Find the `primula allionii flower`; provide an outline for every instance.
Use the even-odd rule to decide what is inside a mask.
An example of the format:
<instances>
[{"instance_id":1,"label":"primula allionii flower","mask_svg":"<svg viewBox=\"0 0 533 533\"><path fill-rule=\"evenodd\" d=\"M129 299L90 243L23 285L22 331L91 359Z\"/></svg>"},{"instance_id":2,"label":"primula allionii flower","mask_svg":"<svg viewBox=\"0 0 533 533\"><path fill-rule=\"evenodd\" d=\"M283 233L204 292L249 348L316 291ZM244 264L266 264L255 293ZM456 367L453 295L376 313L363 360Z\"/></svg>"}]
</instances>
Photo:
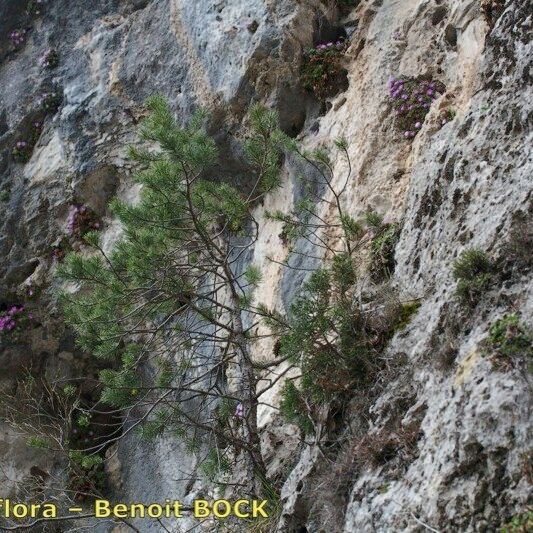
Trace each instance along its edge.
<instances>
[{"instance_id":1,"label":"primula allionii flower","mask_svg":"<svg viewBox=\"0 0 533 533\"><path fill-rule=\"evenodd\" d=\"M398 129L403 132L403 137L410 139L417 135L417 131L421 129L432 102L445 92L445 86L440 82L421 77L416 79L408 79L402 80L391 76L388 81L388 85L389 96L392 102L392 107L395 113L395 123Z\"/></svg>"},{"instance_id":2,"label":"primula allionii flower","mask_svg":"<svg viewBox=\"0 0 533 533\"><path fill-rule=\"evenodd\" d=\"M316 44L314 48L307 50L303 67L303 82L305 87L321 97L330 96L336 93L337 86L339 81L339 75L342 71L342 65L340 59L347 47L347 44L342 38L336 41L324 42Z\"/></svg>"},{"instance_id":3,"label":"primula allionii flower","mask_svg":"<svg viewBox=\"0 0 533 533\"><path fill-rule=\"evenodd\" d=\"M9 37L12 42L17 46L24 44L25 40L26 30L24 29L18 29L20 30L15 30L10 33Z\"/></svg>"},{"instance_id":4,"label":"primula allionii flower","mask_svg":"<svg viewBox=\"0 0 533 533\"><path fill-rule=\"evenodd\" d=\"M67 220L67 230L70 236L81 237L89 231L93 229L100 229L100 223L92 212L84 205L75 205L70 208Z\"/></svg>"},{"instance_id":5,"label":"primula allionii flower","mask_svg":"<svg viewBox=\"0 0 533 533\"><path fill-rule=\"evenodd\" d=\"M240 402L236 407L235 413L235 417L238 418L244 418L244 407Z\"/></svg>"},{"instance_id":6,"label":"primula allionii flower","mask_svg":"<svg viewBox=\"0 0 533 533\"><path fill-rule=\"evenodd\" d=\"M12 305L8 310L0 315L0 332L11 332L18 328L24 327L27 323L27 320L33 319L33 313L28 313L25 317L24 312L25 308L22 306Z\"/></svg>"},{"instance_id":7,"label":"primula allionii flower","mask_svg":"<svg viewBox=\"0 0 533 533\"><path fill-rule=\"evenodd\" d=\"M48 49L39 60L40 66L44 68L51 69L56 68L59 63L59 57L58 52L52 49Z\"/></svg>"}]
</instances>

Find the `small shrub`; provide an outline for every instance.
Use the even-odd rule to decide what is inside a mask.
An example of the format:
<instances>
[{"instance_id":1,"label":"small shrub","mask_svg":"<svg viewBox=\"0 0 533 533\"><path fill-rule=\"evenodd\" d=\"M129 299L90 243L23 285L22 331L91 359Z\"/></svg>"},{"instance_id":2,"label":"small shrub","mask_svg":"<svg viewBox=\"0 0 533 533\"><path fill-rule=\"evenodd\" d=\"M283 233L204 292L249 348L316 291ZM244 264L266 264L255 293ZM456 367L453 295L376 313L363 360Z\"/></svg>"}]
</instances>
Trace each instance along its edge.
<instances>
[{"instance_id":1,"label":"small shrub","mask_svg":"<svg viewBox=\"0 0 533 533\"><path fill-rule=\"evenodd\" d=\"M303 433L311 433L313 430L313 424L307 413L307 408L303 397L301 393L291 380L287 380L284 385L281 394L280 411L286 421L297 425Z\"/></svg>"},{"instance_id":2,"label":"small shrub","mask_svg":"<svg viewBox=\"0 0 533 533\"><path fill-rule=\"evenodd\" d=\"M389 93L393 111L395 115L395 123L396 127L402 134L404 138L410 139L414 138L422 127L432 102L445 92L446 88L442 83L427 76L422 76L414 79L390 78L388 83ZM447 117L442 117L441 124L445 119L447 122Z\"/></svg>"},{"instance_id":3,"label":"small shrub","mask_svg":"<svg viewBox=\"0 0 533 533\"><path fill-rule=\"evenodd\" d=\"M33 146L28 142L24 140L18 140L12 150L12 155L14 160L18 162L25 163L29 161L33 152Z\"/></svg>"},{"instance_id":4,"label":"small shrub","mask_svg":"<svg viewBox=\"0 0 533 533\"><path fill-rule=\"evenodd\" d=\"M504 357L512 357L523 354L531 357L532 353L532 336L525 326L521 322L516 314L509 314L495 321L490 328L488 339L489 345Z\"/></svg>"},{"instance_id":5,"label":"small shrub","mask_svg":"<svg viewBox=\"0 0 533 533\"><path fill-rule=\"evenodd\" d=\"M470 249L461 253L459 257L454 263L452 272L454 278L457 282L456 293L460 301L466 304L475 305L483 293L489 288L493 281L494 277L494 266L492 262L484 251L477 249Z\"/></svg>"},{"instance_id":6,"label":"small shrub","mask_svg":"<svg viewBox=\"0 0 533 533\"><path fill-rule=\"evenodd\" d=\"M83 501L90 497L96 496L101 493L105 485L105 474L103 457L97 454L87 454L78 450L71 450L69 453L70 466L69 479L69 490L72 491L74 499L79 501Z\"/></svg>"},{"instance_id":7,"label":"small shrub","mask_svg":"<svg viewBox=\"0 0 533 533\"><path fill-rule=\"evenodd\" d=\"M321 43L307 51L304 58L303 69L303 83L305 88L311 91L319 97L323 98L331 96L337 93L343 69L342 66L342 59L347 47L346 42L341 39L335 42Z\"/></svg>"},{"instance_id":8,"label":"small shrub","mask_svg":"<svg viewBox=\"0 0 533 533\"><path fill-rule=\"evenodd\" d=\"M58 67L59 63L59 55L57 51L53 49L50 49L43 54L39 61L40 66L46 69L52 70Z\"/></svg>"},{"instance_id":9,"label":"small shrub","mask_svg":"<svg viewBox=\"0 0 533 533\"><path fill-rule=\"evenodd\" d=\"M396 246L398 242L400 234L400 227L396 224L387 224L382 226L372 240L371 251L371 262L369 270L373 280L378 282L388 278L393 274L395 267L395 260L394 255Z\"/></svg>"},{"instance_id":10,"label":"small shrub","mask_svg":"<svg viewBox=\"0 0 533 533\"><path fill-rule=\"evenodd\" d=\"M0 201L3 202L8 202L11 194L9 189L5 189L1 191L0 192Z\"/></svg>"},{"instance_id":11,"label":"small shrub","mask_svg":"<svg viewBox=\"0 0 533 533\"><path fill-rule=\"evenodd\" d=\"M412 318L418 311L420 307L420 302L416 301L402 304L401 309L394 328L394 331L400 331L406 328L409 324Z\"/></svg>"},{"instance_id":12,"label":"small shrub","mask_svg":"<svg viewBox=\"0 0 533 533\"><path fill-rule=\"evenodd\" d=\"M533 510L529 510L524 513L515 516L506 524L500 529L500 533L530 533L533 529Z\"/></svg>"},{"instance_id":13,"label":"small shrub","mask_svg":"<svg viewBox=\"0 0 533 533\"><path fill-rule=\"evenodd\" d=\"M68 398L72 398L76 395L77 391L76 387L73 385L68 384L70 385L65 385L63 388L63 394Z\"/></svg>"},{"instance_id":14,"label":"small shrub","mask_svg":"<svg viewBox=\"0 0 533 533\"><path fill-rule=\"evenodd\" d=\"M417 454L417 444L422 434L419 421L414 421L403 428L402 426L394 430L389 430L385 428L376 433L366 435L361 441L356 452L363 464L369 465L375 467L382 466L393 460L398 463L398 466L405 466L414 460Z\"/></svg>"},{"instance_id":15,"label":"small shrub","mask_svg":"<svg viewBox=\"0 0 533 533\"><path fill-rule=\"evenodd\" d=\"M366 222L369 227L376 229L380 229L382 225L383 221L383 216L377 212L371 211L366 214L365 219Z\"/></svg>"},{"instance_id":16,"label":"small shrub","mask_svg":"<svg viewBox=\"0 0 533 533\"><path fill-rule=\"evenodd\" d=\"M31 448L42 449L47 449L51 447L51 442L47 439L43 437L37 436L30 436L26 441L26 445Z\"/></svg>"}]
</instances>

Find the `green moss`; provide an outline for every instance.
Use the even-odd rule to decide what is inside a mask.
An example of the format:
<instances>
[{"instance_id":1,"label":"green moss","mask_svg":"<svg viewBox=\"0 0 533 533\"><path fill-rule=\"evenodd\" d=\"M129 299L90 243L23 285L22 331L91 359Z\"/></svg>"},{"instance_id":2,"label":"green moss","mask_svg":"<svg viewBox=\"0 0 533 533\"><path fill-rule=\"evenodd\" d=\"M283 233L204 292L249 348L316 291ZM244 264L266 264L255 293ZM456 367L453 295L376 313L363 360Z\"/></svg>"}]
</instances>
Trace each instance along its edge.
<instances>
[{"instance_id":1,"label":"green moss","mask_svg":"<svg viewBox=\"0 0 533 533\"><path fill-rule=\"evenodd\" d=\"M412 318L417 312L421 306L421 302L410 302L402 305L401 310L396 323L394 327L394 332L399 331L405 328L410 322Z\"/></svg>"}]
</instances>

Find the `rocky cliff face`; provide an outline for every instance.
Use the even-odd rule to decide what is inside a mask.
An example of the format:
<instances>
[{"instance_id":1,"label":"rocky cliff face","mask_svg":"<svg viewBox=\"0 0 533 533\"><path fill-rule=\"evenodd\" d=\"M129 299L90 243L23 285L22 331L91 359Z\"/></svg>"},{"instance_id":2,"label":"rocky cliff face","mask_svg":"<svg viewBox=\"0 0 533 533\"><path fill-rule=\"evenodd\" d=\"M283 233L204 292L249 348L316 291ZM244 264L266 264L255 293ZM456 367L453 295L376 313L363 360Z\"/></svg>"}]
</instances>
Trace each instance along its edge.
<instances>
[{"instance_id":1,"label":"rocky cliff face","mask_svg":"<svg viewBox=\"0 0 533 533\"><path fill-rule=\"evenodd\" d=\"M134 198L125 146L134 141L144 99L154 93L164 93L184 122L199 105L211 111L210 129L224 156L216 177L242 183L239 135L246 109L257 100L278 110L282 128L311 150L344 135L354 172L344 200L351 215L358 218L370 209L383 213L387 221L401 223L392 282L406 299L417 299L422 304L408 326L392 338L386 350L394 369L363 411L354 406L343 422L353 435L334 461L325 457L319 444L311 440L302 446L296 427L284 424L276 409L264 407L259 414L269 474L282 480L279 531L492 531L527 508L530 485L530 380L520 357L508 365L496 365L484 345L491 324L506 313L514 313L531 326L530 261L510 250L531 245L531 44L531 14L526 0L384 0L345 2L270 0L187 1L161 0L98 1L90 4L51 0L29 14L21 1L5 0L0 9L0 178L2 216L0 235L0 304L5 307L27 301L35 310L37 322L23 339L1 345L2 389L13 389L15 374L27 366L51 376L74 375L86 356L77 352L53 301L53 255L64 237L69 206L84 203L102 219L104 245L111 246L119 230L106 213L106 202L114 195ZM142 443L130 435L109 455L108 470L114 497L130 501L175 497L186 501L211 490L208 485L180 481L182 471L195 468L196 459L174 440ZM250 261L261 268L264 276L256 297L270 307L287 310L304 276L267 259L283 260L287 253L280 223L265 220ZM416 137L407 140L395 130L388 88L389 77L414 78L425 75L445 85L444 94L434 101ZM302 86L300 72L305 48L346 35L348 46L342 59L349 83L323 102ZM484 249L507 273L469 311L457 304L451 266L461 251L470 248ZM22 438L5 425L0 439L3 485L10 492L36 467L50 472L58 459L27 451ZM283 188L269 197L256 213L260 219L265 210L288 210L299 193L294 161L287 161ZM272 342L256 344L256 360L267 361L274 357ZM58 68L49 69L38 61L51 49L58 53ZM362 461L368 447L381 451L382 460ZM269 392L265 404L279 404L278 386ZM21 140L27 144L19 158L11 152ZM160 524L142 524L141 531L160 531ZM335 161L335 175L343 175L345 161ZM343 482L336 485L330 473L343 474ZM309 251L299 242L295 252ZM195 525L183 519L178 527Z\"/></svg>"}]
</instances>

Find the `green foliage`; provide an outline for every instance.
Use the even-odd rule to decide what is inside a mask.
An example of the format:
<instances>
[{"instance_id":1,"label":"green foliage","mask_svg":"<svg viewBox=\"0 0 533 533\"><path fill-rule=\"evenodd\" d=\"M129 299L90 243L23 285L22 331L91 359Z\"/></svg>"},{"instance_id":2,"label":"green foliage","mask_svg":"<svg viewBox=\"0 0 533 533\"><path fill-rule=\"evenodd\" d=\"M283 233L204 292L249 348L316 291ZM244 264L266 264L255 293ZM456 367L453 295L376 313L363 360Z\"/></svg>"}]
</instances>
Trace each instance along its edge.
<instances>
[{"instance_id":1,"label":"green foliage","mask_svg":"<svg viewBox=\"0 0 533 533\"><path fill-rule=\"evenodd\" d=\"M529 510L521 514L514 516L508 523L501 527L500 533L527 533L533 531L533 511Z\"/></svg>"},{"instance_id":2,"label":"green foliage","mask_svg":"<svg viewBox=\"0 0 533 533\"><path fill-rule=\"evenodd\" d=\"M397 319L394 327L394 331L400 331L406 327L410 322L413 316L417 313L419 309L421 304L417 301L418 302L411 302L402 304L400 313Z\"/></svg>"},{"instance_id":3,"label":"green foliage","mask_svg":"<svg viewBox=\"0 0 533 533\"><path fill-rule=\"evenodd\" d=\"M171 385L175 375L175 370L174 370L172 362L166 359L161 358L157 360L157 365L159 368L159 372L157 377L156 386L163 388L169 388Z\"/></svg>"},{"instance_id":4,"label":"green foliage","mask_svg":"<svg viewBox=\"0 0 533 533\"><path fill-rule=\"evenodd\" d=\"M376 229L380 229L382 225L383 221L383 216L377 212L371 211L366 214L365 218L366 224L372 228Z\"/></svg>"},{"instance_id":5,"label":"green foliage","mask_svg":"<svg viewBox=\"0 0 533 533\"><path fill-rule=\"evenodd\" d=\"M78 416L76 423L81 428L87 428L90 424L90 417L87 413L83 413Z\"/></svg>"},{"instance_id":6,"label":"green foliage","mask_svg":"<svg viewBox=\"0 0 533 533\"><path fill-rule=\"evenodd\" d=\"M332 273L335 284L338 286L340 291L346 291L356 283L356 274L352 258L349 253L343 252L335 255L332 263Z\"/></svg>"},{"instance_id":7,"label":"green foliage","mask_svg":"<svg viewBox=\"0 0 533 533\"><path fill-rule=\"evenodd\" d=\"M140 431L141 437L147 440L155 440L158 436L162 435L169 425L170 419L170 415L165 411L158 411L153 419L146 422L140 427Z\"/></svg>"},{"instance_id":8,"label":"green foliage","mask_svg":"<svg viewBox=\"0 0 533 533\"><path fill-rule=\"evenodd\" d=\"M218 423L220 427L225 427L235 412L236 404L235 400L223 397L220 400L217 411L218 419Z\"/></svg>"},{"instance_id":9,"label":"green foliage","mask_svg":"<svg viewBox=\"0 0 533 533\"><path fill-rule=\"evenodd\" d=\"M92 454L86 454L78 450L71 450L69 453L69 457L71 461L78 465L85 470L88 470L96 466L103 465L103 459L100 455Z\"/></svg>"},{"instance_id":10,"label":"green foliage","mask_svg":"<svg viewBox=\"0 0 533 533\"><path fill-rule=\"evenodd\" d=\"M485 252L478 249L470 249L461 253L458 259L454 262L452 274L454 278L457 282L456 293L460 301L469 305L475 305L483 293L489 288L493 281L495 268Z\"/></svg>"},{"instance_id":11,"label":"green foliage","mask_svg":"<svg viewBox=\"0 0 533 533\"><path fill-rule=\"evenodd\" d=\"M366 377L367 372L372 366L370 341L364 328L361 315L348 294L349 282L354 282L355 278L347 257L341 254L339 261L334 263L331 271L320 269L314 272L291 306L289 323L281 334L280 343L280 354L287 357L300 367L302 373L301 386L302 393L308 396L311 404L317 404L331 399L336 395L344 393Z\"/></svg>"},{"instance_id":12,"label":"green foliage","mask_svg":"<svg viewBox=\"0 0 533 533\"><path fill-rule=\"evenodd\" d=\"M498 351L502 355L506 357L513 357L519 355L532 356L532 347L533 337L526 327L520 321L519 317L515 314L509 314L495 321L490 327L488 340L491 347Z\"/></svg>"},{"instance_id":13,"label":"green foliage","mask_svg":"<svg viewBox=\"0 0 533 533\"><path fill-rule=\"evenodd\" d=\"M362 235L363 231L363 226L354 219L348 215L343 214L340 221L342 226L343 230L350 240L355 240L359 239Z\"/></svg>"},{"instance_id":14,"label":"green foliage","mask_svg":"<svg viewBox=\"0 0 533 533\"><path fill-rule=\"evenodd\" d=\"M261 281L262 277L260 269L257 266L249 265L244 274L247 283L253 287L257 287Z\"/></svg>"},{"instance_id":15,"label":"green foliage","mask_svg":"<svg viewBox=\"0 0 533 533\"><path fill-rule=\"evenodd\" d=\"M304 433L311 433L314 428L311 418L307 414L307 408L303 397L301 393L291 380L287 380L284 385L281 394L280 411L284 418L287 422L296 424Z\"/></svg>"},{"instance_id":16,"label":"green foliage","mask_svg":"<svg viewBox=\"0 0 533 533\"><path fill-rule=\"evenodd\" d=\"M224 450L217 449L211 449L205 460L200 464L199 468L207 479L214 482L219 476L229 472L231 468L231 464Z\"/></svg>"},{"instance_id":17,"label":"green foliage","mask_svg":"<svg viewBox=\"0 0 533 533\"><path fill-rule=\"evenodd\" d=\"M51 445L50 441L46 438L38 436L32 436L27 438L26 444L28 447L40 449L46 449L50 447Z\"/></svg>"},{"instance_id":18,"label":"green foliage","mask_svg":"<svg viewBox=\"0 0 533 533\"><path fill-rule=\"evenodd\" d=\"M200 405L210 406L215 397L208 379L198 380L197 344L204 343L222 351L226 349L234 360L242 364L246 347L236 340L235 329L245 338L244 326L236 324L235 315L251 308L252 290L262 279L258 268L249 267L242 277L234 272L234 256L253 243L256 237L257 225L250 222L253 207L264 194L279 185L281 148L288 140L278 129L276 114L257 105L249 111L250 133L244 147L251 172L249 190L245 191L230 184L208 178L218 159L216 143L205 131L206 114L198 111L184 128L177 121L167 102L162 97L153 97L146 102L149 113L141 128L141 138L150 144L150 149L131 147L130 154L140 165L132 180L140 185L140 199L133 205L114 198L109 207L123 228L123 237L109 253L99 248L99 235L94 232L84 233L84 242L92 250L68 254L56 270L62 279L77 285L78 290L61 296L66 322L74 329L78 346L108 367L100 371L101 402L117 409L126 409L140 402L151 405L166 394L166 404L172 402L171 412L159 411L139 425L141 436L154 439L168 428L183 439L194 453L200 449L194 422L176 415L181 402L189 402L192 396ZM200 425L217 422L207 406ZM223 469L225 463L218 457L217 469ZM156 365L156 371L146 364L148 360ZM202 359L202 373L207 363ZM242 287L243 276L248 284ZM221 294L230 294L227 301Z\"/></svg>"},{"instance_id":19,"label":"green foliage","mask_svg":"<svg viewBox=\"0 0 533 533\"><path fill-rule=\"evenodd\" d=\"M3 202L8 202L10 198L11 194L11 193L9 189L2 189L4 190L0 191L0 201Z\"/></svg>"},{"instance_id":20,"label":"green foliage","mask_svg":"<svg viewBox=\"0 0 533 533\"><path fill-rule=\"evenodd\" d=\"M99 378L104 386L101 396L101 401L108 404L113 407L122 408L128 407L137 399L139 383L137 376L133 370L121 369L119 370L105 369L101 371Z\"/></svg>"},{"instance_id":21,"label":"green foliage","mask_svg":"<svg viewBox=\"0 0 533 533\"><path fill-rule=\"evenodd\" d=\"M378 232L373 238L371 248L371 263L369 268L372 278L376 281L380 281L391 276L394 271L395 265L394 253L400 234L400 230L397 224L390 224L382 225L382 222L377 223L379 215L372 221L380 228Z\"/></svg>"},{"instance_id":22,"label":"green foliage","mask_svg":"<svg viewBox=\"0 0 533 533\"><path fill-rule=\"evenodd\" d=\"M68 398L72 398L76 395L77 391L76 387L73 385L65 385L63 388L63 392L66 397Z\"/></svg>"},{"instance_id":23,"label":"green foliage","mask_svg":"<svg viewBox=\"0 0 533 533\"><path fill-rule=\"evenodd\" d=\"M279 170L281 153L279 149L280 144L286 143L287 139L278 128L278 118L276 113L267 109L260 105L255 105L250 110L249 115L252 129L255 134L250 137L245 146L247 156L252 165L261 170L261 180L258 188L263 194L277 188L280 184L280 174Z\"/></svg>"}]
</instances>

